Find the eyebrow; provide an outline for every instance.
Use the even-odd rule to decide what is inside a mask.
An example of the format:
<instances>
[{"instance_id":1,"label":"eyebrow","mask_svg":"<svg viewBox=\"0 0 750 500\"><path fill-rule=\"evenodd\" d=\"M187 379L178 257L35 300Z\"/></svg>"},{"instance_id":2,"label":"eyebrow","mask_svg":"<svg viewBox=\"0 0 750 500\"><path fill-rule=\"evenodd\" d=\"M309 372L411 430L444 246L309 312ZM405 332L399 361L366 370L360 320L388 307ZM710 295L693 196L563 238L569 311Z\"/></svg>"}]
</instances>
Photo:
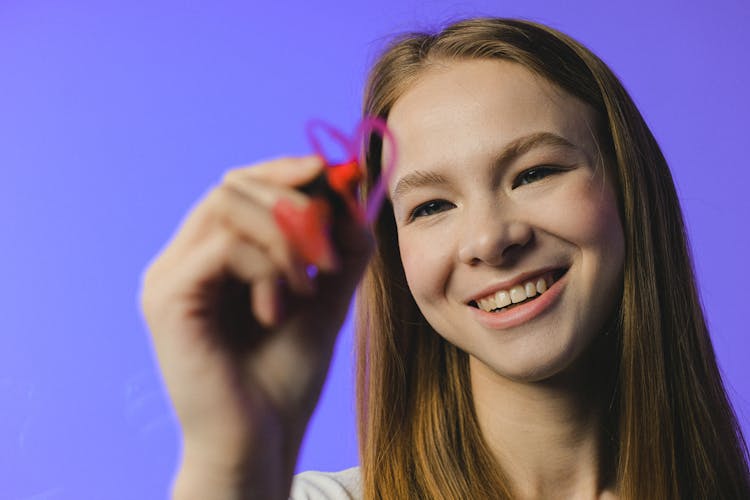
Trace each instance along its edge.
<instances>
[{"instance_id":1,"label":"eyebrow","mask_svg":"<svg viewBox=\"0 0 750 500\"><path fill-rule=\"evenodd\" d=\"M509 143L501 152L494 161L494 165L498 167L506 164L536 148L544 146L556 146L581 151L580 148L561 136L548 132L536 132L516 139ZM406 175L398 181L391 198L395 200L410 190L422 187L448 184L448 178L442 174L417 170Z\"/></svg>"}]
</instances>

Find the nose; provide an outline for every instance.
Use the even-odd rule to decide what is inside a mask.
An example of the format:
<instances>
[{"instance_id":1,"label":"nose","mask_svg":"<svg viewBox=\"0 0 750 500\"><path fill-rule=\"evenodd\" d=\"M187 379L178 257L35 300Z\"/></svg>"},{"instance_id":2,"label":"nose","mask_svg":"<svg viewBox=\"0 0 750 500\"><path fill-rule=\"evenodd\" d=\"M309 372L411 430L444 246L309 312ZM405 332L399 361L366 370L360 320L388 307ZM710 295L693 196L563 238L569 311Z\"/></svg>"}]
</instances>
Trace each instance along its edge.
<instances>
[{"instance_id":1,"label":"nose","mask_svg":"<svg viewBox=\"0 0 750 500\"><path fill-rule=\"evenodd\" d=\"M484 209L484 216L474 217L471 223L465 223L458 250L458 258L461 262L471 265L482 263L494 266L505 264L514 259L532 242L534 234L531 224L504 209L502 214L496 205L493 209Z\"/></svg>"}]
</instances>

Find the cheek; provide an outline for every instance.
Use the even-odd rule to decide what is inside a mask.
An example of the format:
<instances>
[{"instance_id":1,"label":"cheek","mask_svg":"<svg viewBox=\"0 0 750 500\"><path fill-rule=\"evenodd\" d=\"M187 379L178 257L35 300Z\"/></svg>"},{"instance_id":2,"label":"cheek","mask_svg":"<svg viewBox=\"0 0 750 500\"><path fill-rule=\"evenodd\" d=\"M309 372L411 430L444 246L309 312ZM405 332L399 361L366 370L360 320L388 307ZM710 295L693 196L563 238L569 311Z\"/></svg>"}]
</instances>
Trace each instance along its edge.
<instances>
[{"instance_id":1,"label":"cheek","mask_svg":"<svg viewBox=\"0 0 750 500\"><path fill-rule=\"evenodd\" d=\"M402 262L408 285L417 303L422 304L433 301L445 289L444 285L448 259L447 251L436 251L436 249L445 249L446 245L428 244L425 238L410 238L406 236L399 235L399 244Z\"/></svg>"},{"instance_id":2,"label":"cheek","mask_svg":"<svg viewBox=\"0 0 750 500\"><path fill-rule=\"evenodd\" d=\"M548 212L550 216L550 226L556 228L559 235L583 249L607 256L609 260L620 261L624 250L623 233L615 196L613 190L598 177L590 180L586 179L565 190L555 202ZM565 210L559 209L566 206Z\"/></svg>"},{"instance_id":3,"label":"cheek","mask_svg":"<svg viewBox=\"0 0 750 500\"><path fill-rule=\"evenodd\" d=\"M561 206L565 206L567 210L557 210L555 223L559 230L558 235L576 246L580 256L580 272L577 276L580 292L577 296L581 302L577 305L582 313L578 320L587 325L584 330L598 331L610 315L617 302L622 281L621 274L624 261L625 248L623 232L614 190L597 178L574 185L564 194L565 200L560 200Z\"/></svg>"}]
</instances>

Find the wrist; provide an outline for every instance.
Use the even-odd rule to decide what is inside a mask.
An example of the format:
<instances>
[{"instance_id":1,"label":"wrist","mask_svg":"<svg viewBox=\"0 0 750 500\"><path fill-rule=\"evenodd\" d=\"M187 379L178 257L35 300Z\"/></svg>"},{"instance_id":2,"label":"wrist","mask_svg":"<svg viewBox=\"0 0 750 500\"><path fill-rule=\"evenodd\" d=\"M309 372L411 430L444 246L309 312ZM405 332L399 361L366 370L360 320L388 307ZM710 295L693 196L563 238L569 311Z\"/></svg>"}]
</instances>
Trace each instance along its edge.
<instances>
[{"instance_id":1,"label":"wrist","mask_svg":"<svg viewBox=\"0 0 750 500\"><path fill-rule=\"evenodd\" d=\"M287 499L290 485L281 476L280 470L276 470L271 464L256 464L256 467L249 466L245 468L235 467L226 468L222 465L192 459L183 461L172 485L172 500L203 500L209 498L213 500Z\"/></svg>"},{"instance_id":2,"label":"wrist","mask_svg":"<svg viewBox=\"0 0 750 500\"><path fill-rule=\"evenodd\" d=\"M202 468L190 467L183 465L178 472L172 486L172 500L195 500L209 498L220 500L240 500L246 498L242 481L217 471L211 471Z\"/></svg>"},{"instance_id":3,"label":"wrist","mask_svg":"<svg viewBox=\"0 0 750 500\"><path fill-rule=\"evenodd\" d=\"M296 455L291 461L291 468L280 443L273 439L266 439L261 443L257 443L249 448L242 447L242 453L237 453L237 449L220 452L212 447L208 448L186 441L184 445L182 460L172 487L172 500L196 500L209 498L219 500L287 499L291 483Z\"/></svg>"}]
</instances>

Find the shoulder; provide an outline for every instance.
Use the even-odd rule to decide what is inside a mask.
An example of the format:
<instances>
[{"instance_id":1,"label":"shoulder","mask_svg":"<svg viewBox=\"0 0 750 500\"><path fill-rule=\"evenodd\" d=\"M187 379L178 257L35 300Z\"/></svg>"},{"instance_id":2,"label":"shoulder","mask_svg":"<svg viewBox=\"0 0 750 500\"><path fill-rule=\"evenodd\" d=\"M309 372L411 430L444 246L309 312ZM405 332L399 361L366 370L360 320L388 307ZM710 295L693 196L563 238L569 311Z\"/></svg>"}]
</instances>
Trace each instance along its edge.
<instances>
[{"instance_id":1,"label":"shoulder","mask_svg":"<svg viewBox=\"0 0 750 500\"><path fill-rule=\"evenodd\" d=\"M339 472L330 472L308 471L295 475L293 481L289 500L361 500L361 479L359 467L353 467Z\"/></svg>"}]
</instances>

